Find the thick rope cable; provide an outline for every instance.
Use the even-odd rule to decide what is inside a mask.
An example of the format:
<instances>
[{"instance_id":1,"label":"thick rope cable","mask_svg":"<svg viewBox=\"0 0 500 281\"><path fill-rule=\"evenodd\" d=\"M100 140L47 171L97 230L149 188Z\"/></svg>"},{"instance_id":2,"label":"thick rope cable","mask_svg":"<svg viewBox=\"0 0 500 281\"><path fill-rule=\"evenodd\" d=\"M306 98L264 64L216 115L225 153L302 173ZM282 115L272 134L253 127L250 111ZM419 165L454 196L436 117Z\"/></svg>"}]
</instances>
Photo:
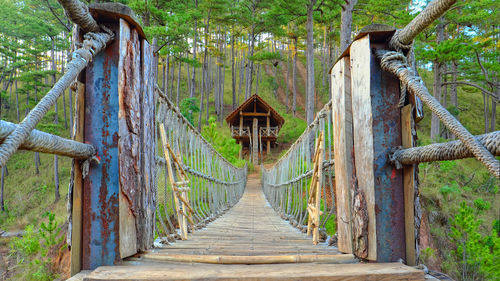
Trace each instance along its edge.
<instances>
[{"instance_id":1,"label":"thick rope cable","mask_svg":"<svg viewBox=\"0 0 500 281\"><path fill-rule=\"evenodd\" d=\"M392 153L389 157L392 163L396 165L398 168L402 168L402 165L408 165L426 162L453 160L466 158L474 156L463 142L459 140L449 142L433 144L421 147L416 147L404 149L399 148ZM500 156L500 131L490 133L476 136L477 141L486 147L493 155Z\"/></svg>"},{"instance_id":2,"label":"thick rope cable","mask_svg":"<svg viewBox=\"0 0 500 281\"><path fill-rule=\"evenodd\" d=\"M101 31L100 27L94 19L90 14L87 5L77 0L58 0L64 9L66 14L70 20L79 26L85 32L92 32L97 33Z\"/></svg>"},{"instance_id":3,"label":"thick rope cable","mask_svg":"<svg viewBox=\"0 0 500 281\"><path fill-rule=\"evenodd\" d=\"M92 145L78 142L40 131L34 129L18 149L20 149L53 154L70 157L78 159L86 159L96 155L96 150ZM1 120L0 121L0 144L16 129L17 125L13 123Z\"/></svg>"},{"instance_id":4,"label":"thick rope cable","mask_svg":"<svg viewBox=\"0 0 500 281\"><path fill-rule=\"evenodd\" d=\"M107 43L111 42L115 36L109 31L102 33L87 33L84 37L83 47L74 52L72 60L68 63L65 74L59 79L53 87L28 114L24 119L16 128L5 140L0 146L0 166L4 166L8 160L16 151L29 135L30 133L54 104L57 100L73 82L81 71L83 70L94 56L105 48Z\"/></svg>"},{"instance_id":5,"label":"thick rope cable","mask_svg":"<svg viewBox=\"0 0 500 281\"><path fill-rule=\"evenodd\" d=\"M407 65L405 56L401 53L392 51L380 50L376 50L376 55L381 61L381 68L397 76L403 84L407 87L409 91L416 95L430 108L433 113L437 115L443 124L462 141L475 157L485 165L490 172L498 178L500 178L500 163L472 134L450 113L431 95L421 80L419 76L415 74L412 68Z\"/></svg>"},{"instance_id":6,"label":"thick rope cable","mask_svg":"<svg viewBox=\"0 0 500 281\"><path fill-rule=\"evenodd\" d=\"M391 48L398 50L409 50L411 47L414 38L423 30L434 22L438 18L448 10L457 0L435 0L428 4L424 10L418 15L407 25L402 29L396 31L391 40L389 44L390 44Z\"/></svg>"}]
</instances>

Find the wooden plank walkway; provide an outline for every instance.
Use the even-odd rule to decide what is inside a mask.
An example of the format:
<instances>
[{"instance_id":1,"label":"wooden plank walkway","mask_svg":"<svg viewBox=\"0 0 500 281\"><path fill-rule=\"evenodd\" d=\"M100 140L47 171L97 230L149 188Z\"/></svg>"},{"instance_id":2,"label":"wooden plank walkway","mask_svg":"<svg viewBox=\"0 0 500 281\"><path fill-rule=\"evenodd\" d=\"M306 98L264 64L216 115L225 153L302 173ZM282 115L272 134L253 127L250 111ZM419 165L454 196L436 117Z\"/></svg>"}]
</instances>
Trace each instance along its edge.
<instances>
[{"instance_id":1,"label":"wooden plank walkway","mask_svg":"<svg viewBox=\"0 0 500 281\"><path fill-rule=\"evenodd\" d=\"M313 245L312 238L304 234L277 215L267 202L261 188L260 177L257 173L249 174L246 190L241 200L225 214L202 229L190 235L188 240L178 241L161 249L152 250L151 253L158 255L186 254L203 255L238 255L247 256L282 255L327 254L331 255L340 254L335 247L329 247L324 243Z\"/></svg>"},{"instance_id":2,"label":"wooden plank walkway","mask_svg":"<svg viewBox=\"0 0 500 281\"><path fill-rule=\"evenodd\" d=\"M312 239L299 231L280 218L268 204L261 189L260 178L257 173L249 175L246 191L240 201L224 215L208 225L203 229L189 235L189 240L178 241L161 249L155 249L125 261L121 266L101 267L77 280L97 280L243 280L361 280L424 280L424 272L398 263L378 264L359 264L353 256L340 253L335 247L328 246L324 243L313 245ZM203 259L205 263L198 263Z\"/></svg>"}]
</instances>

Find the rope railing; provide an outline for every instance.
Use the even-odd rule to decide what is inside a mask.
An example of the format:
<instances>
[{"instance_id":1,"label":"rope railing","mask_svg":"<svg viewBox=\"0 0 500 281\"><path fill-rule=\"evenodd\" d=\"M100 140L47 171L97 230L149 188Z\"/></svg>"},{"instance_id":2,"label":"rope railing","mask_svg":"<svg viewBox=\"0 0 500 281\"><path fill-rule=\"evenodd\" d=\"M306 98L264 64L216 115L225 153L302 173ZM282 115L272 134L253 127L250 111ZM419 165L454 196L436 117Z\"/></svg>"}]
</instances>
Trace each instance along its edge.
<instances>
[{"instance_id":1,"label":"rope railing","mask_svg":"<svg viewBox=\"0 0 500 281\"><path fill-rule=\"evenodd\" d=\"M33 130L25 141L18 149L29 150L37 152L47 153L79 159L86 159L91 157L96 154L95 148L91 145L67 139L54 135L37 130ZM0 121L0 143L17 128L16 124L1 120Z\"/></svg>"},{"instance_id":2,"label":"rope railing","mask_svg":"<svg viewBox=\"0 0 500 281\"><path fill-rule=\"evenodd\" d=\"M82 29L95 31L97 32L85 33L82 47L73 52L72 60L68 63L65 73L55 84L52 88L29 113L23 120L3 141L0 145L0 167L5 166L8 160L19 148L26 140L35 127L42 119L49 110L57 101L57 100L74 81L80 73L96 55L104 49L108 43L114 39L114 34L108 29L103 26L99 28L95 28L96 23L90 15L86 6L77 0L67 1L60 0L64 8L70 8L72 11L65 10L77 24L83 24ZM39 135L41 141L50 142L50 136L44 135ZM104 30L102 33L97 31Z\"/></svg>"},{"instance_id":3,"label":"rope railing","mask_svg":"<svg viewBox=\"0 0 500 281\"><path fill-rule=\"evenodd\" d=\"M381 68L397 76L402 83L409 91L412 94L419 97L440 120L462 143L478 160L484 164L491 174L500 179L500 161L495 158L490 151L481 144L479 140L472 135L465 127L432 96L420 78L406 62L406 58L402 53L393 51L381 50L377 50L375 53L380 60ZM435 154L434 159L445 158L439 154L443 154L443 148L441 147L427 147L425 151L433 150L432 154Z\"/></svg>"},{"instance_id":4,"label":"rope railing","mask_svg":"<svg viewBox=\"0 0 500 281\"><path fill-rule=\"evenodd\" d=\"M314 141L321 133L324 137L322 151L321 164L322 172L319 181L320 190L318 199L320 200L321 212L319 224L320 234L320 241L326 239L327 235L326 229L328 224L333 224L335 219L334 177L332 111L331 100L322 110L318 112L315 119L284 155L269 169L262 168L262 180L263 190L270 205L285 219L302 231L306 233L309 216L307 208L310 197L310 184L314 174Z\"/></svg>"},{"instance_id":5,"label":"rope railing","mask_svg":"<svg viewBox=\"0 0 500 281\"><path fill-rule=\"evenodd\" d=\"M211 144L197 131L157 86L158 103L156 121L160 126L164 126L169 145L177 159L181 162L177 168L181 168L188 176L187 183L188 198L192 211L194 225L190 225L190 230L201 228L237 203L243 194L246 184L247 168L238 168L234 166L215 150ZM159 177L158 181L158 193L157 221L160 226L158 236L168 237L170 242L181 237L175 203L175 195L170 182L166 179L169 162L163 157L157 156L157 176L165 178L164 183Z\"/></svg>"}]
</instances>

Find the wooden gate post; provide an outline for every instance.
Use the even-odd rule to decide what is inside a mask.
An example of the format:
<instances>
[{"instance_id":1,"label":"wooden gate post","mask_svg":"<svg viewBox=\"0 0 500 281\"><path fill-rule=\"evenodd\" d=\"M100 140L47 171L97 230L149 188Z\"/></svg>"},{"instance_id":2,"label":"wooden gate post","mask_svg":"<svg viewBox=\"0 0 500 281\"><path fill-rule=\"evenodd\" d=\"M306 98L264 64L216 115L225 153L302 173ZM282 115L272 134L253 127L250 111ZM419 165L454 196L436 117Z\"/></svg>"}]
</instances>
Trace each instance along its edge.
<instances>
[{"instance_id":1,"label":"wooden gate post","mask_svg":"<svg viewBox=\"0 0 500 281\"><path fill-rule=\"evenodd\" d=\"M98 23L104 23L115 32L115 39L105 50L98 54L80 76L80 80L85 86L79 99L85 103L76 110L77 117L83 118L83 141L94 145L98 152L98 161L91 161L87 173L83 170L83 185L80 198L74 198L73 208L81 208L81 218L73 221L82 225L72 227L72 244L77 246L72 247L72 275L83 269L94 269L99 266L115 264L126 257L147 249L152 246L155 214L155 146L153 141L155 134L153 53L141 28L133 18L131 9L121 4L106 3L90 5L90 12ZM74 178L75 182L82 182L82 178ZM86 165L76 165L77 169ZM75 175L81 175L79 170Z\"/></svg>"},{"instance_id":2,"label":"wooden gate post","mask_svg":"<svg viewBox=\"0 0 500 281\"><path fill-rule=\"evenodd\" d=\"M353 253L358 257L379 262L393 262L401 258L407 261L406 255L407 251L405 243L405 223L407 233L413 224L413 219L408 216L405 222L405 205L403 175L403 170L398 170L390 164L388 157L391 148L402 145L402 136L408 133L402 129L400 101L400 85L396 77L381 70L380 63L373 54L373 49L388 49L387 42L394 31L362 32L332 68L332 91L335 151L335 161L339 250L348 253ZM412 198L406 198L407 206ZM414 244L407 247L414 248Z\"/></svg>"}]
</instances>

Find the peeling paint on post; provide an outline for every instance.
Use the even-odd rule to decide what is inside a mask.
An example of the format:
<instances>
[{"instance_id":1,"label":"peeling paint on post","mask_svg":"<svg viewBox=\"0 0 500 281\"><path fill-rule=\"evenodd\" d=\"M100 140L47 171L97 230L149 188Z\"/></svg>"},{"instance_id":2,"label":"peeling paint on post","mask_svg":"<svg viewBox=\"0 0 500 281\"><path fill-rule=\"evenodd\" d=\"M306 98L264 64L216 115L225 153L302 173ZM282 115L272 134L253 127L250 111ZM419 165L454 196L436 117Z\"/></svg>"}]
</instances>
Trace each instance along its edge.
<instances>
[{"instance_id":1,"label":"peeling paint on post","mask_svg":"<svg viewBox=\"0 0 500 281\"><path fill-rule=\"evenodd\" d=\"M120 260L118 253L119 248L118 201L119 189L118 136L118 55L119 41L115 40L107 49L96 56L86 69L85 118L84 140L97 148L101 163L92 162L87 176L84 181L83 204L83 210L82 269L93 269L101 265L111 265Z\"/></svg>"}]
</instances>

